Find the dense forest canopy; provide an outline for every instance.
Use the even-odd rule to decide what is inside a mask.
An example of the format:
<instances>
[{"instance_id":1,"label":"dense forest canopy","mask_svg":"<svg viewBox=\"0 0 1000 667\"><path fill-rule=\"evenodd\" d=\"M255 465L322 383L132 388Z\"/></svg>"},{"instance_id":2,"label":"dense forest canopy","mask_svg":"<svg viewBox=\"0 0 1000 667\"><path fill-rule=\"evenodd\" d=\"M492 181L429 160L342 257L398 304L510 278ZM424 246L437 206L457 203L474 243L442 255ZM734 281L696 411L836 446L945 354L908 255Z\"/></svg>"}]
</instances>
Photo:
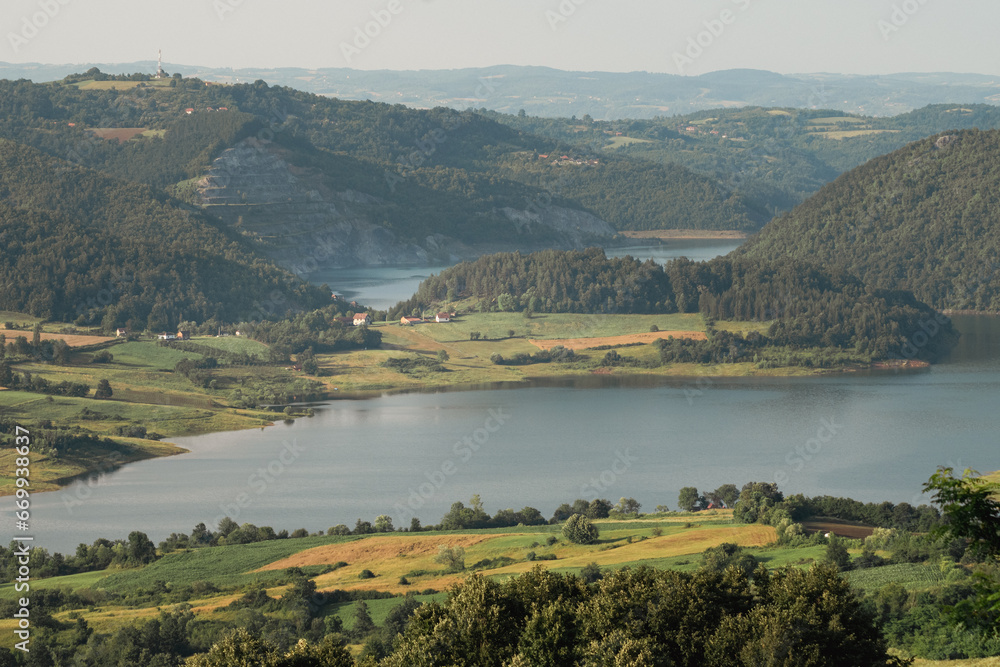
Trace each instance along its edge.
<instances>
[{"instance_id":1,"label":"dense forest canopy","mask_svg":"<svg viewBox=\"0 0 1000 667\"><path fill-rule=\"evenodd\" d=\"M770 224L733 254L752 261L775 261L786 258L814 261L825 267L852 273L874 287L911 290L920 299L938 308L1000 311L1000 233L1000 131L965 130L938 135L914 143L846 173L797 208Z\"/></svg>"},{"instance_id":2,"label":"dense forest canopy","mask_svg":"<svg viewBox=\"0 0 1000 667\"><path fill-rule=\"evenodd\" d=\"M767 213L727 185L678 165L667 165L628 156L583 153L567 143L513 129L472 110L415 110L403 106L338 100L258 83L231 86L209 85L195 79L171 80L169 87L142 81L122 82L122 89L88 89L89 82L100 77L92 73L89 80L80 74L54 84L0 81L0 135L39 148L54 156L160 187L191 178L223 149L252 134L294 145L306 156L322 152L344 155L367 164L372 176L364 193L405 182L411 191L396 195L395 188L375 194L410 209L416 225L426 227L435 214L431 206L411 206L415 187L425 191L417 199L435 199L441 205L435 216L445 229L456 224L453 216L488 215L498 208L529 209L539 201L592 211L619 229L651 229L677 227L757 229L767 221ZM89 132L94 128L133 128L164 131L119 142L98 140ZM475 205L458 210L447 200L458 193ZM393 228L407 238L421 238L424 228L407 235L404 225ZM229 114L209 113L208 109L226 108ZM482 237L473 233L464 238L477 242Z\"/></svg>"},{"instance_id":3,"label":"dense forest canopy","mask_svg":"<svg viewBox=\"0 0 1000 667\"><path fill-rule=\"evenodd\" d=\"M183 321L261 319L297 307L318 307L330 304L329 292L302 282L259 256L249 243L211 219L150 187L119 180L51 158L34 149L0 139L0 283L11 286L0 293L0 309L29 313L38 317L115 327L156 330L168 329Z\"/></svg>"}]
</instances>

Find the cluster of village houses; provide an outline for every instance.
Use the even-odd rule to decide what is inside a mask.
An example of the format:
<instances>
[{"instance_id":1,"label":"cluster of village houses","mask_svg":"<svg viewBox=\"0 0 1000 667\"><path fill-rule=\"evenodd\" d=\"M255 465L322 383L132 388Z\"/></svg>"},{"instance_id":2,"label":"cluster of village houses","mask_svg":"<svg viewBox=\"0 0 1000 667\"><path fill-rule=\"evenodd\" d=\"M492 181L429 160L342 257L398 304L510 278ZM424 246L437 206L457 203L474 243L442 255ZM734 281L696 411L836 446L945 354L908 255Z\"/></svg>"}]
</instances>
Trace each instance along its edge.
<instances>
[{"instance_id":1,"label":"cluster of village houses","mask_svg":"<svg viewBox=\"0 0 1000 667\"><path fill-rule=\"evenodd\" d=\"M373 318L371 313L356 313L351 317L341 317L335 319L344 324L355 326L366 326L372 324ZM191 332L182 330L175 333L165 332L158 334L158 340L170 341L175 340L190 340L192 336ZM441 312L436 314L433 321L439 323L448 323L456 313ZM400 319L400 325L410 325L422 323L429 321L419 317L404 317ZM120 338L128 337L127 329L118 328L115 335ZM241 331L236 331L235 336L241 336ZM226 336L230 334L220 334L220 336Z\"/></svg>"},{"instance_id":2,"label":"cluster of village houses","mask_svg":"<svg viewBox=\"0 0 1000 667\"><path fill-rule=\"evenodd\" d=\"M433 320L438 323L445 323L450 322L451 318L455 316L454 312L450 313L446 312L438 312ZM400 325L410 325L422 323L429 321L419 317L409 317L403 316L400 321Z\"/></svg>"},{"instance_id":3,"label":"cluster of village houses","mask_svg":"<svg viewBox=\"0 0 1000 667\"><path fill-rule=\"evenodd\" d=\"M553 165L563 165L567 164L582 165L590 165L595 166L599 164L599 159L590 159L572 158L566 154L553 159L551 163ZM548 154L539 154L537 159L546 160L550 157Z\"/></svg>"},{"instance_id":4,"label":"cluster of village houses","mask_svg":"<svg viewBox=\"0 0 1000 667\"><path fill-rule=\"evenodd\" d=\"M227 112L229 111L228 107L222 107L214 108L210 106L206 108L206 111L211 112ZM194 108L186 108L184 112L188 115L192 114L197 110Z\"/></svg>"}]
</instances>

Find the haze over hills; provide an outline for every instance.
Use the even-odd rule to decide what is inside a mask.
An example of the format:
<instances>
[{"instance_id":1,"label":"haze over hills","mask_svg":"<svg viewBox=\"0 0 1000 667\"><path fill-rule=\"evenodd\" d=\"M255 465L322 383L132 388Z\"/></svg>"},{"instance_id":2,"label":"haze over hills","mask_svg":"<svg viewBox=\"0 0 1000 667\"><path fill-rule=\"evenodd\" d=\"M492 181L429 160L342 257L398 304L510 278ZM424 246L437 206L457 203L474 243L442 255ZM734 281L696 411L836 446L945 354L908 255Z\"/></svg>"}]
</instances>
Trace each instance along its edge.
<instances>
[{"instance_id":1,"label":"haze over hills","mask_svg":"<svg viewBox=\"0 0 1000 667\"><path fill-rule=\"evenodd\" d=\"M287 86L313 93L347 99L379 101L416 107L486 108L512 114L524 109L529 115L570 117L588 114L598 119L645 118L676 115L720 107L760 106L814 109L825 108L875 116L894 115L935 103L1000 103L1000 77L954 73L903 73L881 76L818 73L785 75L761 70L725 70L694 76L644 72L579 72L540 67L502 65L480 68L408 71L337 68L219 68L167 63L164 69L215 83L246 83L261 79L272 85ZM108 73L156 72L155 60L128 63L76 64L0 63L0 78L27 78L37 82L52 81L96 66Z\"/></svg>"},{"instance_id":2,"label":"haze over hills","mask_svg":"<svg viewBox=\"0 0 1000 667\"><path fill-rule=\"evenodd\" d=\"M781 258L798 258L829 268L848 271L874 287L911 290L918 298L938 308L1000 311L1000 194L1000 131L967 130L945 133L922 140L845 173L794 210L770 223L733 255L759 261Z\"/></svg>"}]
</instances>

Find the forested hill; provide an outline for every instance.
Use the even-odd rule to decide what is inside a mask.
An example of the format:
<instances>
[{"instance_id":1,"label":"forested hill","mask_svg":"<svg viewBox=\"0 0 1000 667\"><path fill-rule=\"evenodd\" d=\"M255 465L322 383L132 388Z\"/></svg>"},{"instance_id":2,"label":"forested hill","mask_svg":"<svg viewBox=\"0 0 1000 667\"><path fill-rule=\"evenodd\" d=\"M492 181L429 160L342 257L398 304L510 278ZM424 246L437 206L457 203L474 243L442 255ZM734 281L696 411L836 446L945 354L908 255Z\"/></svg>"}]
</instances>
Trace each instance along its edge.
<instances>
[{"instance_id":1,"label":"forested hill","mask_svg":"<svg viewBox=\"0 0 1000 667\"><path fill-rule=\"evenodd\" d=\"M680 165L657 164L644 159L586 150L505 126L474 111L418 110L396 105L333 99L264 84L208 85L196 79L150 80L142 75L113 77L95 70L52 84L0 81L0 136L39 148L52 156L163 188L204 175L213 160L248 137L262 138L289 151L285 157L294 168L312 168L325 178L315 193L352 191L377 199L376 208L357 207L359 217L391 231L399 241L429 247L425 238L437 232L463 243L523 238L524 247L560 242L541 208L594 214L618 230L680 227L753 230L763 225L770 216L735 188ZM328 167L331 156L352 162L351 177ZM99 139L115 128L134 128L145 132L107 140ZM524 210L533 215L534 226L524 226Z\"/></svg>"},{"instance_id":2,"label":"forested hill","mask_svg":"<svg viewBox=\"0 0 1000 667\"><path fill-rule=\"evenodd\" d=\"M682 258L662 265L629 257L608 259L600 248L581 251L545 251L531 254L501 253L461 263L425 280L411 299L397 305L390 313L390 318L422 312L439 304L464 300L479 311L506 311L596 313L654 313L699 312L712 320L771 321L767 336L746 341L748 346L783 345L793 350L808 347L840 348L877 359L922 357L931 361L954 342L952 328L927 305L916 300L910 292L872 289L843 271L822 269L801 260L787 259L765 262L736 257L696 263ZM940 333L916 348L911 343L914 336L924 337L927 326Z\"/></svg>"},{"instance_id":3,"label":"forested hill","mask_svg":"<svg viewBox=\"0 0 1000 667\"><path fill-rule=\"evenodd\" d=\"M182 321L258 319L293 306L314 308L329 304L329 292L306 284L259 256L251 244L205 215L148 186L123 181L52 158L32 148L0 139L0 286L0 310L27 312L35 316L89 324L95 315L106 329L126 326L134 330L163 330Z\"/></svg>"},{"instance_id":4,"label":"forested hill","mask_svg":"<svg viewBox=\"0 0 1000 667\"><path fill-rule=\"evenodd\" d=\"M1000 131L965 130L941 134L909 145L844 174L796 209L767 225L757 236L733 253L756 262L790 258L813 261L830 268L850 272L874 287L912 290L917 297L938 308L1000 311L1000 148Z\"/></svg>"},{"instance_id":5,"label":"forested hill","mask_svg":"<svg viewBox=\"0 0 1000 667\"><path fill-rule=\"evenodd\" d=\"M1000 127L1000 107L987 104L939 104L891 117L862 116L828 109L791 109L752 107L716 109L678 116L600 121L589 118L547 118L487 112L487 116L516 129L618 156L683 167L726 184L745 199L776 214L789 211L845 171L934 134L957 129L992 129Z\"/></svg>"}]
</instances>

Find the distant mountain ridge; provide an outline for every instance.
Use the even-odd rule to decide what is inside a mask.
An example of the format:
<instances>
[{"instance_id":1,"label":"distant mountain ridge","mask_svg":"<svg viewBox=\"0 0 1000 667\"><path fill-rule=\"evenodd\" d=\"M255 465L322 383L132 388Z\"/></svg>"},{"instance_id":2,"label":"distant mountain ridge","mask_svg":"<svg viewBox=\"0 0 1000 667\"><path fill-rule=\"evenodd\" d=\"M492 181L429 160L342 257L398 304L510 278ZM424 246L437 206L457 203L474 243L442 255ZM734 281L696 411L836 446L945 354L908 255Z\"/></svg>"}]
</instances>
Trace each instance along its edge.
<instances>
[{"instance_id":1,"label":"distant mountain ridge","mask_svg":"<svg viewBox=\"0 0 1000 667\"><path fill-rule=\"evenodd\" d=\"M486 108L511 114L523 109L529 114L550 117L588 114L597 119L644 118L685 114L711 108L749 106L832 109L873 116L894 115L936 103L1000 103L1000 76L953 73L901 73L882 76L823 73L785 74L749 69L724 70L693 76L643 72L583 72L558 70L546 67L501 65L480 68L408 71L337 68L219 68L166 63L165 70L213 82L244 83L260 80L309 92L346 99L379 101L417 107ZM27 78L37 82L53 81L94 66L111 73L156 72L155 60L129 63L99 64L14 64L0 62L0 78Z\"/></svg>"}]
</instances>

